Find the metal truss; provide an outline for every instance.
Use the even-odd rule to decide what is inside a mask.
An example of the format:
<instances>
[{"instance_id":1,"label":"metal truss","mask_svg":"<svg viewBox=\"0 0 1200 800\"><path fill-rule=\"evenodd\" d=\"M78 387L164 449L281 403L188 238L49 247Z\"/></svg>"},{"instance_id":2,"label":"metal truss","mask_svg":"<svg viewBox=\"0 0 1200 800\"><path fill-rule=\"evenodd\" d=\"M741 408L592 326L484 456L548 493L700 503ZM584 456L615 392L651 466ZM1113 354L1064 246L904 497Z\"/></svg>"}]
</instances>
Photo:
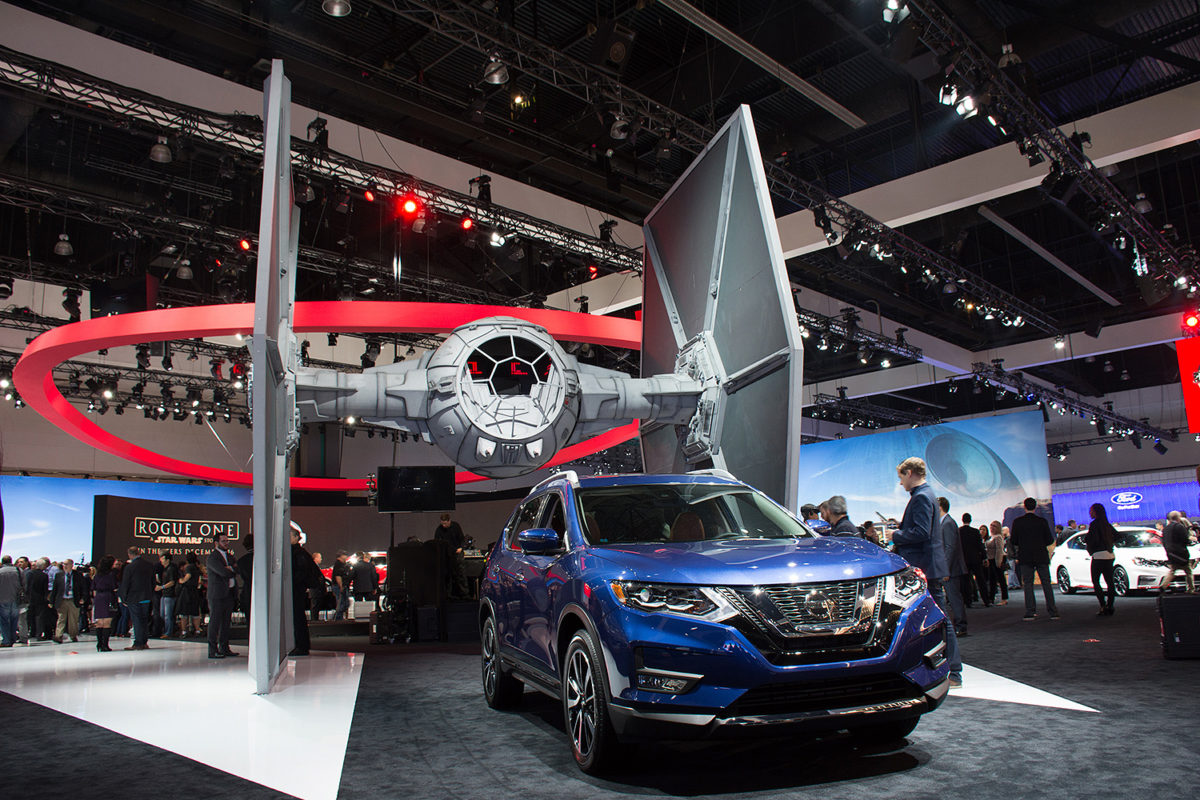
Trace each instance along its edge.
<instances>
[{"instance_id":1,"label":"metal truss","mask_svg":"<svg viewBox=\"0 0 1200 800\"><path fill-rule=\"evenodd\" d=\"M940 418L917 414L889 408L872 403L866 400L845 398L833 395L819 393L814 396L812 405L815 409L826 412L833 411L842 416L851 418L850 424L851 428L860 423L870 428L883 427L882 423L893 425L909 425L913 427L932 425L942 422ZM814 416L824 416L827 414L819 414L814 410Z\"/></svg>"},{"instance_id":2,"label":"metal truss","mask_svg":"<svg viewBox=\"0 0 1200 800\"><path fill-rule=\"evenodd\" d=\"M84 113L129 121L133 119L151 128L234 150L253 159L261 159L263 151L261 121L257 116L212 113L182 105L94 78L60 65L34 59L6 48L0 48L0 83L80 109ZM429 209L450 216L471 215L474 219L499 229L588 259L604 272L640 271L643 263L640 251L594 237L424 181L403 171L375 166L302 140L292 140L291 156L294 172L344 184L349 188L366 189L395 195L410 194L420 198Z\"/></svg>"},{"instance_id":3,"label":"metal truss","mask_svg":"<svg viewBox=\"0 0 1200 800\"><path fill-rule=\"evenodd\" d=\"M455 42L495 58L589 104L606 103L621 108L628 117L641 120L642 128L693 155L701 153L715 134L716 128L696 121L624 85L603 70L583 64L506 25L496 18L494 9L453 0L406 0L402 3L372 0L373 4L390 15L424 27ZM762 163L774 194L800 207L824 211L830 222L837 225L846 236L853 234L877 243L901 263L906 262L935 273L943 281L953 281L961 290L984 302L1011 310L1013 316L1048 333L1059 334L1062 328L1052 319L1010 293L959 266L956 262L899 232L814 185L769 162Z\"/></svg>"},{"instance_id":4,"label":"metal truss","mask_svg":"<svg viewBox=\"0 0 1200 800\"><path fill-rule=\"evenodd\" d=\"M6 173L0 173L0 202L26 209L44 211L64 217L112 227L132 236L151 235L183 239L197 245L210 242L236 253L240 239L257 236L257 232L219 226L200 220L158 212L142 207L55 186L39 183ZM332 276L382 282L385 286L393 283L391 270L374 261L301 245L297 262L300 269ZM441 301L512 305L512 297L450 281L407 272L402 274L398 289ZM67 285L81 285L81 277L75 276ZM28 267L16 266L21 270L28 276Z\"/></svg>"},{"instance_id":5,"label":"metal truss","mask_svg":"<svg viewBox=\"0 0 1200 800\"><path fill-rule=\"evenodd\" d=\"M991 363L977 362L972 364L972 374L979 380L996 387L1008 390L1030 402L1040 402L1047 413L1051 410L1064 414L1074 414L1095 424L1101 420L1113 429L1114 434L1178 441L1177 431L1158 428L1149 424L1145 419L1136 421L1115 412L1110 408L1089 403L1060 389L1052 388L1028 379L1021 373L1003 370L1001 359Z\"/></svg>"},{"instance_id":6,"label":"metal truss","mask_svg":"<svg viewBox=\"0 0 1200 800\"><path fill-rule=\"evenodd\" d=\"M982 113L989 113L1021 143L1023 153L1039 152L1053 162L1064 178L1077 180L1079 188L1100 208L1100 225L1121 229L1134 240L1139 258L1135 258L1133 268L1139 276L1195 282L1199 281L1195 251L1177 247L1152 225L1096 167L1084 153L1081 141L1074 143L957 24L932 0L908 0L907 5L921 40L937 55L951 60L951 69L967 82L977 102L987 105Z\"/></svg>"},{"instance_id":7,"label":"metal truss","mask_svg":"<svg viewBox=\"0 0 1200 800\"><path fill-rule=\"evenodd\" d=\"M920 362L924 351L903 341L902 337L892 338L859 326L857 313L848 312L839 317L830 317L805 309L798 309L797 316L802 334L831 335L853 344L863 345L875 351L889 353L903 359Z\"/></svg>"}]
</instances>

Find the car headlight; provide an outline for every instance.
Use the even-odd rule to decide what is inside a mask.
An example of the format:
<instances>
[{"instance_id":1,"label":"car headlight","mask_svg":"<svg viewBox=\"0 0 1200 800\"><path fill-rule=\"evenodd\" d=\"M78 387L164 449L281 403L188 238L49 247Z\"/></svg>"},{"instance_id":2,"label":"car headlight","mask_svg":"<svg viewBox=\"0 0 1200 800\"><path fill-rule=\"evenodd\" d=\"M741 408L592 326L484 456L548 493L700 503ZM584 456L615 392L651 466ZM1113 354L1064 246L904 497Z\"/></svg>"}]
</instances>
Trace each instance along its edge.
<instances>
[{"instance_id":1,"label":"car headlight","mask_svg":"<svg viewBox=\"0 0 1200 800\"><path fill-rule=\"evenodd\" d=\"M1164 560L1156 560L1139 557L1134 557L1133 562L1135 565L1143 567L1166 567L1168 563Z\"/></svg>"},{"instance_id":2,"label":"car headlight","mask_svg":"<svg viewBox=\"0 0 1200 800\"><path fill-rule=\"evenodd\" d=\"M924 574L918 568L910 567L899 572L891 574L885 577L883 598L886 603L905 608L916 602L927 591L927 584Z\"/></svg>"},{"instance_id":3,"label":"car headlight","mask_svg":"<svg viewBox=\"0 0 1200 800\"><path fill-rule=\"evenodd\" d=\"M609 583L617 600L627 607L650 613L664 613L692 617L702 617L715 622L736 615L736 610L718 594L703 587L615 580Z\"/></svg>"}]
</instances>

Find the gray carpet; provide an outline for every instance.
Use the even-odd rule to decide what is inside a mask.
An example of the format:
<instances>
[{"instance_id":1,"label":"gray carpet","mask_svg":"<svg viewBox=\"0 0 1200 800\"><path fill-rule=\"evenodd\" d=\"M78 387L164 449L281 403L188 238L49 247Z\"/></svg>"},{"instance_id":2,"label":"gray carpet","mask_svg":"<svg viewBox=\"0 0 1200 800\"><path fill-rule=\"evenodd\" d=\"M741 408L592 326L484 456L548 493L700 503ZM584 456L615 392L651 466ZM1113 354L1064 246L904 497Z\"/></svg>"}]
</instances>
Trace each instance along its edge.
<instances>
[{"instance_id":1,"label":"gray carpet","mask_svg":"<svg viewBox=\"0 0 1200 800\"><path fill-rule=\"evenodd\" d=\"M902 747L862 750L841 739L645 745L633 750L619 769L602 779L581 775L571 759L557 702L529 691L519 712L494 712L481 700L477 646L428 644L370 646L363 637L315 638L314 648L367 652L339 793L344 799L600 798L662 796L713 798L939 798L959 796L993 800L1039 796L1106 798L1191 795L1200 776L1200 744L1195 733L1200 662L1163 660L1153 598L1119 599L1115 617L1097 617L1091 596L1059 597L1063 620L1023 622L1019 597L1008 606L969 611L971 636L962 640L963 657L970 664L1102 710L1097 714L955 697L925 719ZM70 785L82 797L158 798L202 790L204 797L275 797L270 790L0 693L0 718L4 734L0 762L5 797Z\"/></svg>"}]
</instances>

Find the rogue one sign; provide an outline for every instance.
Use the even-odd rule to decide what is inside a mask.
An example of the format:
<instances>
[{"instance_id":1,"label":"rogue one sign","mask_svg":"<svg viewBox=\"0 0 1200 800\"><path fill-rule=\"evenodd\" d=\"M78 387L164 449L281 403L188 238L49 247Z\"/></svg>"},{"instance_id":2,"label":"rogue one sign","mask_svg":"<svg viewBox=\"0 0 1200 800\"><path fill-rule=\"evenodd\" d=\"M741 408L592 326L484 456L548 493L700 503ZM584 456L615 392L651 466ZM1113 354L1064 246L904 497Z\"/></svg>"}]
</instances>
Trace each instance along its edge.
<instances>
[{"instance_id":1,"label":"rogue one sign","mask_svg":"<svg viewBox=\"0 0 1200 800\"><path fill-rule=\"evenodd\" d=\"M1143 500L1143 495L1135 491L1121 491L1111 496L1110 502L1116 506L1119 510L1135 510L1139 508Z\"/></svg>"},{"instance_id":2,"label":"rogue one sign","mask_svg":"<svg viewBox=\"0 0 1200 800\"><path fill-rule=\"evenodd\" d=\"M201 546L211 542L211 538L221 533L227 534L231 540L237 540L239 536L240 523L235 521L192 520L138 517L134 519L134 537L152 540L156 545Z\"/></svg>"}]
</instances>

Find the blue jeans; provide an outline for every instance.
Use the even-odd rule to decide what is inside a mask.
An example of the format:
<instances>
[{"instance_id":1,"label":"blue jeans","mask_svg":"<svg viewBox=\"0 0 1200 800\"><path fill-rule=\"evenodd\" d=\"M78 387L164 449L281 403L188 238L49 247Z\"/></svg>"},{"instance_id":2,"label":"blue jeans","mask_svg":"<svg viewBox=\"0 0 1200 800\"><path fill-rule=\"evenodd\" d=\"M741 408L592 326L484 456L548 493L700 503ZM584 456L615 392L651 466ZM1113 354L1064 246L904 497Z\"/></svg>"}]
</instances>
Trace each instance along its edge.
<instances>
[{"instance_id":1,"label":"blue jeans","mask_svg":"<svg viewBox=\"0 0 1200 800\"><path fill-rule=\"evenodd\" d=\"M145 601L132 603L127 606L129 608L133 631L133 646L139 646L147 645L150 610L150 600Z\"/></svg>"},{"instance_id":2,"label":"blue jeans","mask_svg":"<svg viewBox=\"0 0 1200 800\"><path fill-rule=\"evenodd\" d=\"M174 609L176 602L176 598L164 596L160 598L160 614L163 620L163 628L162 637L169 637L174 631Z\"/></svg>"},{"instance_id":3,"label":"blue jeans","mask_svg":"<svg viewBox=\"0 0 1200 800\"><path fill-rule=\"evenodd\" d=\"M345 588L339 588L336 585L331 588L335 595L337 604L333 620L336 621L344 619L349 610L349 599L350 601L349 591Z\"/></svg>"},{"instance_id":4,"label":"blue jeans","mask_svg":"<svg viewBox=\"0 0 1200 800\"><path fill-rule=\"evenodd\" d=\"M7 645L12 645L15 641L17 637L17 631L20 608L19 603L0 603L0 644Z\"/></svg>"},{"instance_id":5,"label":"blue jeans","mask_svg":"<svg viewBox=\"0 0 1200 800\"><path fill-rule=\"evenodd\" d=\"M937 578L929 581L928 588L930 594L947 618L946 622L947 632L947 660L951 677L961 678L962 664L955 628L953 612L947 600L943 584Z\"/></svg>"}]
</instances>

